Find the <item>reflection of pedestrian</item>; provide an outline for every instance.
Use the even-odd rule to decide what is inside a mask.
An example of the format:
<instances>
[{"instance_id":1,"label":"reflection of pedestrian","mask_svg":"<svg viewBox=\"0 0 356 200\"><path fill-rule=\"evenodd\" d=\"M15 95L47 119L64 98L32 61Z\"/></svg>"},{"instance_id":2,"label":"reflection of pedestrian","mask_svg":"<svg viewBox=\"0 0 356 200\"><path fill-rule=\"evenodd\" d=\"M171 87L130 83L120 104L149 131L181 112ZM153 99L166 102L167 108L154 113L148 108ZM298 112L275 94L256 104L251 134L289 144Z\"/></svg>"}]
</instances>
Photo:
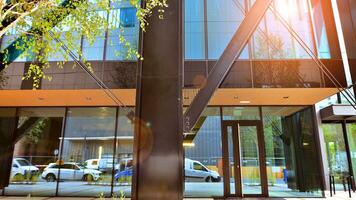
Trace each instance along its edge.
<instances>
[{"instance_id":1,"label":"reflection of pedestrian","mask_svg":"<svg viewBox=\"0 0 356 200\"><path fill-rule=\"evenodd\" d=\"M69 161L70 162L74 162L74 158L73 155L71 155Z\"/></svg>"}]
</instances>

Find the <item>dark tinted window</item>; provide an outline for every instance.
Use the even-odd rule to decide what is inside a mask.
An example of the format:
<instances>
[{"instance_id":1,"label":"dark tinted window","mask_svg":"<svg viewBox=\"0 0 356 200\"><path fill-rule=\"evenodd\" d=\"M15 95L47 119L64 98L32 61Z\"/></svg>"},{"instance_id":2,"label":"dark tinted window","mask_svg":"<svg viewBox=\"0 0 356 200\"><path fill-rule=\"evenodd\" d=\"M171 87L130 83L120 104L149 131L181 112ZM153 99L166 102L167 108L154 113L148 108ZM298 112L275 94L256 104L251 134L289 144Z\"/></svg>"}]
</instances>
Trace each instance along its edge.
<instances>
[{"instance_id":1,"label":"dark tinted window","mask_svg":"<svg viewBox=\"0 0 356 200\"><path fill-rule=\"evenodd\" d=\"M65 164L60 168L65 169L75 169L75 166L72 164Z\"/></svg>"},{"instance_id":2,"label":"dark tinted window","mask_svg":"<svg viewBox=\"0 0 356 200\"><path fill-rule=\"evenodd\" d=\"M30 166L31 165L27 160L23 159L18 159L17 162L22 166Z\"/></svg>"}]
</instances>

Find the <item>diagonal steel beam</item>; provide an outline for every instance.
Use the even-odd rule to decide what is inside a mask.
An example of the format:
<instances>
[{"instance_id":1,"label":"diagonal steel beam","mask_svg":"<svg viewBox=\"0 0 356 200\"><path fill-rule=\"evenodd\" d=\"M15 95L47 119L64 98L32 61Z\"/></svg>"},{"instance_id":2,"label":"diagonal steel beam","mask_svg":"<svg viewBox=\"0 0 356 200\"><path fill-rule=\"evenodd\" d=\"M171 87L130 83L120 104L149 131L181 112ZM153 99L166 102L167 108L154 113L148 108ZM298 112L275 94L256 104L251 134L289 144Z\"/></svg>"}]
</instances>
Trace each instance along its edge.
<instances>
[{"instance_id":1,"label":"diagonal steel beam","mask_svg":"<svg viewBox=\"0 0 356 200\"><path fill-rule=\"evenodd\" d=\"M206 84L198 93L189 107L184 116L184 132L186 133L190 132L198 120L202 112L208 103L216 89L220 86L226 75L230 69L233 63L238 57L242 52L245 46L259 24L273 0L256 0L256 1L242 22L224 51L221 56L216 63L209 74Z\"/></svg>"}]
</instances>

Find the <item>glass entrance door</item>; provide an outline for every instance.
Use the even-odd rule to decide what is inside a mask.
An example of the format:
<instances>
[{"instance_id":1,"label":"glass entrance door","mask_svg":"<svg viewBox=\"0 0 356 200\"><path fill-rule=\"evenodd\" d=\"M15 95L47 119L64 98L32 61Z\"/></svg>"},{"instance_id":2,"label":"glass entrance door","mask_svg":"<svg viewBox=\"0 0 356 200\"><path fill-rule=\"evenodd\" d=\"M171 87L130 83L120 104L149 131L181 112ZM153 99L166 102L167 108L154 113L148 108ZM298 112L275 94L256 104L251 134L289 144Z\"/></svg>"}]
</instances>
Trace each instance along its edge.
<instances>
[{"instance_id":1,"label":"glass entrance door","mask_svg":"<svg viewBox=\"0 0 356 200\"><path fill-rule=\"evenodd\" d=\"M261 121L255 120L242 120L240 121L223 121L223 150L224 158L223 156L224 164L224 192L225 196L239 197L250 196L268 196L267 191L267 180L265 159L264 144Z\"/></svg>"}]
</instances>

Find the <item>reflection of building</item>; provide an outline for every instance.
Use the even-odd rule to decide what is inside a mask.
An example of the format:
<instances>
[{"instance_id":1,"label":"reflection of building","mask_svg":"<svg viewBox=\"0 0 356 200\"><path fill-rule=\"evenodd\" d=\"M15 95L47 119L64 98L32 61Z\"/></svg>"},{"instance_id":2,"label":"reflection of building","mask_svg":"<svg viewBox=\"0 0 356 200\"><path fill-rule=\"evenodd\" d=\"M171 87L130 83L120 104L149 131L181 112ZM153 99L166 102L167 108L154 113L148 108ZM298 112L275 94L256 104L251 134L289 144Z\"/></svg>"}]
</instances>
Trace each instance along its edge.
<instances>
[{"instance_id":1,"label":"reflection of building","mask_svg":"<svg viewBox=\"0 0 356 200\"><path fill-rule=\"evenodd\" d=\"M273 6L289 24L293 31L286 29L276 13L268 10L239 56L232 61L231 68L210 100L192 131L184 137L184 152L186 157L199 161L210 169L217 171L223 177L222 182L212 184L187 182L185 188L187 197L239 196L243 195L281 197L322 197L328 184L328 164L335 165L332 159L343 152L347 152L347 156L339 156L341 162L347 163L349 174L356 173L356 130L353 124L356 114L351 106L342 106L343 112L335 113L336 106L325 108L325 102L317 103L326 98L333 99L339 88L350 85L347 74L348 67L342 59L339 42L343 42L337 34L332 7L337 8L329 1L299 0L274 1ZM60 160L84 163L88 159L111 158L117 162L127 163L135 153L133 149L135 142L143 146L167 147L165 143L158 143L150 128L144 134L145 141L134 138L134 125L129 113L135 109L136 90L137 62L118 55L114 51L124 52L125 47L114 39L120 35L119 28L125 29L124 33L134 46L138 46L139 27L135 15L135 9L130 6L126 0L108 15L114 15L123 22L96 41L94 46L90 46L84 37L80 44L85 56L91 63L95 72L112 91L127 107L117 106L84 71L71 68L73 62L67 63L63 69L51 68L48 72L54 79L50 82L43 80L40 90L27 90L32 84L20 79L29 64L25 58L19 58L6 69L7 84L0 92L0 147L3 155L11 156L13 150L11 144L15 143L14 156L30 158L35 165L43 165ZM185 37L183 104L188 108L199 94L199 90L209 84L209 77L232 37L245 19L244 14L254 1L224 0L185 0ZM131 177L125 177L124 184L120 185L109 172L105 174L95 189L81 189L88 183L64 181L44 192L39 185L28 192L34 195L73 195L96 196L102 191L100 187L107 187L104 194L109 195L131 181ZM356 45L352 38L352 19L356 6L352 1L338 0L350 66L354 63ZM26 186L20 185L15 190L12 184L4 189L6 195L27 195ZM153 155L158 159L162 152L152 149L141 159L142 165L152 163L148 156ZM1 48L5 48L14 36L9 35L2 39ZM335 85L324 72L326 68L341 85ZM166 102L150 102L150 107L161 106L166 109ZM1 182L6 184L6 173L0 173ZM1 172L8 172L12 165L4 166ZM337 103L349 103L339 96ZM50 63L54 66L58 58L52 57ZM128 165L122 169L129 173L132 167ZM8 163L10 159L5 156L0 162ZM160 124L168 123L170 119L161 119ZM166 165L157 167L164 173ZM153 174L150 178L166 178ZM165 86L160 93L164 94L168 90ZM154 61L160 63L164 59L160 57ZM41 125L42 119L48 119L47 123ZM295 34L302 38L302 46ZM319 106L324 109L319 116ZM40 179L41 184L51 185ZM351 68L351 75L355 75L355 70ZM344 145L333 146L330 142ZM159 109L152 109L153 115ZM152 127L149 121L145 127ZM154 47L158 52L160 45ZM16 126L16 133L11 132ZM170 149L178 148L172 145Z\"/></svg>"}]
</instances>

